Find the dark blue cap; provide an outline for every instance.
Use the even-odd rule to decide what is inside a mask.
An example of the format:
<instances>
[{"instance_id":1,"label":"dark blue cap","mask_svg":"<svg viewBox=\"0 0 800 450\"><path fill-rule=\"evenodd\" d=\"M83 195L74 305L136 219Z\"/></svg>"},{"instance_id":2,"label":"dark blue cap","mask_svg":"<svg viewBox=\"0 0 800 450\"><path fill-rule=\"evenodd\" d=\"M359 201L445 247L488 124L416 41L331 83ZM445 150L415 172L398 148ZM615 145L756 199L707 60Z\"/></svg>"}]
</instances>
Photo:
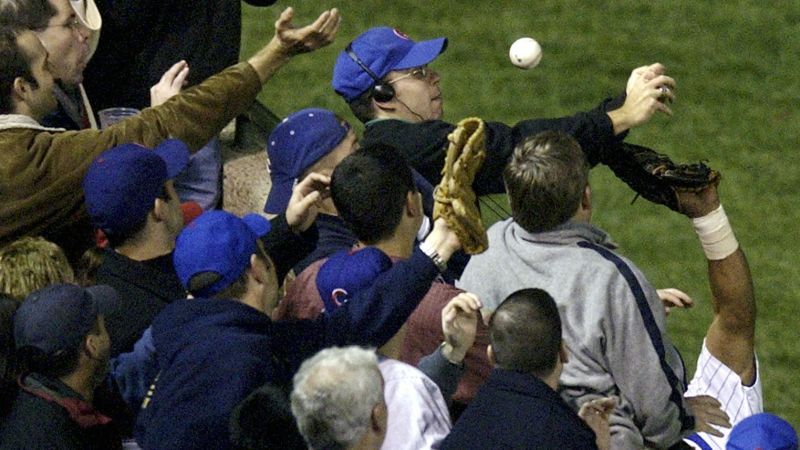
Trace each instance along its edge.
<instances>
[{"instance_id":1,"label":"dark blue cap","mask_svg":"<svg viewBox=\"0 0 800 450\"><path fill-rule=\"evenodd\" d=\"M188 164L189 154L187 145L177 139L167 139L155 148L151 150L136 144L124 144L105 151L92 162L83 181L83 185L87 210L95 227L109 234L125 234L135 229L153 208L154 201L161 193L165 182L181 173Z\"/></svg>"},{"instance_id":2,"label":"dark blue cap","mask_svg":"<svg viewBox=\"0 0 800 450\"><path fill-rule=\"evenodd\" d=\"M49 356L63 350L76 349L94 326L98 316L106 316L113 312L117 301L117 293L112 287L101 285L84 288L71 284L55 284L31 293L23 302L14 317L14 338L17 347L31 346L38 348Z\"/></svg>"},{"instance_id":3,"label":"dark blue cap","mask_svg":"<svg viewBox=\"0 0 800 450\"><path fill-rule=\"evenodd\" d=\"M389 27L377 27L368 30L357 37L350 45L353 52L374 74L381 78L393 70L403 70L422 66L428 64L438 57L447 47L447 38L443 37L421 42L415 42L402 32ZM341 51L334 66L332 84L334 90L348 102L353 101L373 86L377 82L367 73L348 55L346 51Z\"/></svg>"},{"instance_id":4,"label":"dark blue cap","mask_svg":"<svg viewBox=\"0 0 800 450\"><path fill-rule=\"evenodd\" d=\"M206 272L217 273L220 278L214 282L192 292L194 296L203 297L212 296L222 291L238 279L250 265L250 258L256 251L257 246L256 241L268 233L271 228L270 221L257 214L249 214L241 218L225 211L215 210L203 213L184 228L177 238L173 258L175 270L181 283L188 290L190 281L194 275Z\"/></svg>"},{"instance_id":5,"label":"dark blue cap","mask_svg":"<svg viewBox=\"0 0 800 450\"><path fill-rule=\"evenodd\" d=\"M324 303L326 313L331 313L354 296L358 292L370 286L380 274L392 267L392 260L385 254L373 246L354 251L346 250L335 253L320 267L316 280L317 289Z\"/></svg>"},{"instance_id":6,"label":"dark blue cap","mask_svg":"<svg viewBox=\"0 0 800 450\"><path fill-rule=\"evenodd\" d=\"M303 172L334 149L343 141L350 129L346 121L337 118L333 112L319 108L308 108L293 113L276 126L270 135L267 147L270 177L272 183L264 211L271 214L279 214L285 212L296 180Z\"/></svg>"},{"instance_id":7,"label":"dark blue cap","mask_svg":"<svg viewBox=\"0 0 800 450\"><path fill-rule=\"evenodd\" d=\"M727 450L798 450L798 436L793 427L785 420L775 415L767 413L759 413L746 418L734 426L728 438Z\"/></svg>"}]
</instances>

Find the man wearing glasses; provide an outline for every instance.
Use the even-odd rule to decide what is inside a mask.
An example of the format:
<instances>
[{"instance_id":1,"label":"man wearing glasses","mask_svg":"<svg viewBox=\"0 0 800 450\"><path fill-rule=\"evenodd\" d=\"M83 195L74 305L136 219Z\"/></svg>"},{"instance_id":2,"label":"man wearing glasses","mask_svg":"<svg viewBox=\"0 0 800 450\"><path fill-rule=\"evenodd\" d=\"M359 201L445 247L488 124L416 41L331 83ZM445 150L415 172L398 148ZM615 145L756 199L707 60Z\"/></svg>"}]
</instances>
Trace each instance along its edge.
<instances>
[{"instance_id":1,"label":"man wearing glasses","mask_svg":"<svg viewBox=\"0 0 800 450\"><path fill-rule=\"evenodd\" d=\"M414 169L433 185L440 181L447 145L447 136L456 126L442 121L443 101L439 73L427 66L446 50L448 41L443 37L417 43L398 30L387 27L377 27L362 33L339 54L333 72L332 87L346 101L357 118L366 124L362 145L380 142L394 146L406 156ZM498 122L487 122L486 144L487 156L472 185L478 195L505 193L502 172L514 147L524 138L546 130L563 131L575 137L592 165L607 161L607 157L624 138L628 129L647 122L657 111L672 114L665 100L671 100L675 81L666 75L663 65L654 64L635 69L628 80L626 92L614 99L606 99L592 110L557 119L521 121L512 127Z\"/></svg>"},{"instance_id":2,"label":"man wearing glasses","mask_svg":"<svg viewBox=\"0 0 800 450\"><path fill-rule=\"evenodd\" d=\"M59 82L53 90L59 104L58 110L41 119L41 123L46 126L73 129L90 128L94 123L91 108L83 90L83 72L97 45L102 21L94 0L0 0L0 25L16 28L25 28L33 30L49 54L50 71Z\"/></svg>"}]
</instances>

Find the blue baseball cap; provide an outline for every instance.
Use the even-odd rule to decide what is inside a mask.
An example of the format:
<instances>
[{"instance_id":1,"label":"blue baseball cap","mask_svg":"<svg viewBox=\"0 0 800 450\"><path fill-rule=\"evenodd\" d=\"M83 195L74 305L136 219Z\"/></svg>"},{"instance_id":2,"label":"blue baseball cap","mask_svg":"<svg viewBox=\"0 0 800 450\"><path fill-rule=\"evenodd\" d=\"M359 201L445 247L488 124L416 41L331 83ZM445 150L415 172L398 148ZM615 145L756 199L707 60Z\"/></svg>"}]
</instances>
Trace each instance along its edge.
<instances>
[{"instance_id":1,"label":"blue baseball cap","mask_svg":"<svg viewBox=\"0 0 800 450\"><path fill-rule=\"evenodd\" d=\"M775 415L767 413L759 413L746 418L734 426L729 436L727 446L727 450L798 450L798 437L794 428L785 420Z\"/></svg>"},{"instance_id":2,"label":"blue baseball cap","mask_svg":"<svg viewBox=\"0 0 800 450\"><path fill-rule=\"evenodd\" d=\"M367 247L356 251L345 250L335 253L320 267L316 280L317 289L324 303L326 313L331 313L348 301L358 292L370 286L380 274L392 267L393 263L387 255L375 247Z\"/></svg>"},{"instance_id":3,"label":"blue baseball cap","mask_svg":"<svg viewBox=\"0 0 800 450\"><path fill-rule=\"evenodd\" d=\"M168 139L152 150L136 144L123 144L101 153L92 163L83 181L83 186L87 210L94 226L108 234L126 234L134 230L142 223L153 208L153 202L161 193L165 182L181 173L188 164L189 156L188 147L180 140Z\"/></svg>"},{"instance_id":4,"label":"blue baseball cap","mask_svg":"<svg viewBox=\"0 0 800 450\"><path fill-rule=\"evenodd\" d=\"M269 137L267 148L270 175L272 184L266 203L264 211L271 214L279 214L285 212L296 180L303 172L339 145L347 135L350 129L349 125L329 110L318 108L308 108L293 113L275 127Z\"/></svg>"},{"instance_id":5,"label":"blue baseball cap","mask_svg":"<svg viewBox=\"0 0 800 450\"><path fill-rule=\"evenodd\" d=\"M256 241L267 234L271 228L270 222L262 216L253 213L240 218L228 212L220 210L213 210L202 214L184 228L177 238L173 258L175 270L182 285L194 295L201 297L210 297L222 291L238 279L250 264L250 257L256 252L257 246ZM210 273L218 275L204 286L190 290L189 285L191 278L200 273Z\"/></svg>"},{"instance_id":6,"label":"blue baseball cap","mask_svg":"<svg viewBox=\"0 0 800 450\"><path fill-rule=\"evenodd\" d=\"M350 43L349 47L362 63L381 79L391 71L408 69L422 66L428 64L438 57L447 47L447 38L442 37L426 41L416 42L400 31L389 27L378 27L367 30ZM334 90L348 102L353 101L373 86L376 82L346 51L342 51L339 55L334 66L332 84Z\"/></svg>"},{"instance_id":7,"label":"blue baseball cap","mask_svg":"<svg viewBox=\"0 0 800 450\"><path fill-rule=\"evenodd\" d=\"M117 293L111 286L100 285L83 288L73 284L55 284L32 293L24 300L14 316L14 337L17 348L28 346L36 347L48 355L52 355L64 350L77 349L81 342L89 333L100 315L106 316L116 309Z\"/></svg>"}]
</instances>

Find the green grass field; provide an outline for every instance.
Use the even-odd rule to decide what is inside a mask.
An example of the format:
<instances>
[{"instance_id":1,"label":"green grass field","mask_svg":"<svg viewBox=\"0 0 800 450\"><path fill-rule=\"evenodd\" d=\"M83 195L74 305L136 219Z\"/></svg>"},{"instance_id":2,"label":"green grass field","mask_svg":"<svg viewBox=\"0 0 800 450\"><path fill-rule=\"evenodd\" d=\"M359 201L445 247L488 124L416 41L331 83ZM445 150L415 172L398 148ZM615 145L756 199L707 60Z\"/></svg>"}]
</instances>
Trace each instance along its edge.
<instances>
[{"instance_id":1,"label":"green grass field","mask_svg":"<svg viewBox=\"0 0 800 450\"><path fill-rule=\"evenodd\" d=\"M339 51L353 38L371 26L392 25L418 40L447 35L450 41L448 50L433 65L442 75L446 120L455 121L471 115L511 123L526 118L558 116L593 107L602 98L620 93L632 68L659 61L678 82L673 118L661 115L631 133L628 141L649 145L682 161L706 160L722 172L721 198L752 267L759 309L757 339L767 409L800 425L800 384L795 384L800 366L798 318L800 311L800 261L798 239L797 188L800 183L797 152L800 141L800 4L797 0L704 2L682 0L665 2L548 0L534 2L345 0L340 2L296 1L297 23L308 23L323 9L337 5L344 16L337 41L330 48L298 57L269 82L259 98L281 117L307 106L327 107L356 122L346 105L330 88L332 66ZM595 203L595 223L610 232L622 246L621 251L639 265L656 287L680 287L695 298L697 305L693 310L674 312L669 319L669 333L682 352L691 372L710 318L709 291L702 252L687 219L641 199L630 205L634 193L604 167L596 168L591 178ZM270 39L276 14L289 3L282 1L270 8L245 8L243 57ZM538 40L545 51L541 64L531 72L517 69L508 62L507 48L516 38L528 35Z\"/></svg>"}]
</instances>

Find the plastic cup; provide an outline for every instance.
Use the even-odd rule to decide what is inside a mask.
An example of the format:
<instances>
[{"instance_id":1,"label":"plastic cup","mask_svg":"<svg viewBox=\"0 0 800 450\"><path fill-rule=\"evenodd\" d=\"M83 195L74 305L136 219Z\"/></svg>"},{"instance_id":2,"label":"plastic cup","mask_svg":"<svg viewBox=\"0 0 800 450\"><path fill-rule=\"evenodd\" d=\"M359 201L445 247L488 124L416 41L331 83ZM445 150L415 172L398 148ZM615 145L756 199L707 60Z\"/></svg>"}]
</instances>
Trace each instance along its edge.
<instances>
[{"instance_id":1,"label":"plastic cup","mask_svg":"<svg viewBox=\"0 0 800 450\"><path fill-rule=\"evenodd\" d=\"M123 107L114 107L108 108L99 111L98 114L100 122L100 128L104 129L126 118L134 116L140 112L139 109Z\"/></svg>"}]
</instances>

